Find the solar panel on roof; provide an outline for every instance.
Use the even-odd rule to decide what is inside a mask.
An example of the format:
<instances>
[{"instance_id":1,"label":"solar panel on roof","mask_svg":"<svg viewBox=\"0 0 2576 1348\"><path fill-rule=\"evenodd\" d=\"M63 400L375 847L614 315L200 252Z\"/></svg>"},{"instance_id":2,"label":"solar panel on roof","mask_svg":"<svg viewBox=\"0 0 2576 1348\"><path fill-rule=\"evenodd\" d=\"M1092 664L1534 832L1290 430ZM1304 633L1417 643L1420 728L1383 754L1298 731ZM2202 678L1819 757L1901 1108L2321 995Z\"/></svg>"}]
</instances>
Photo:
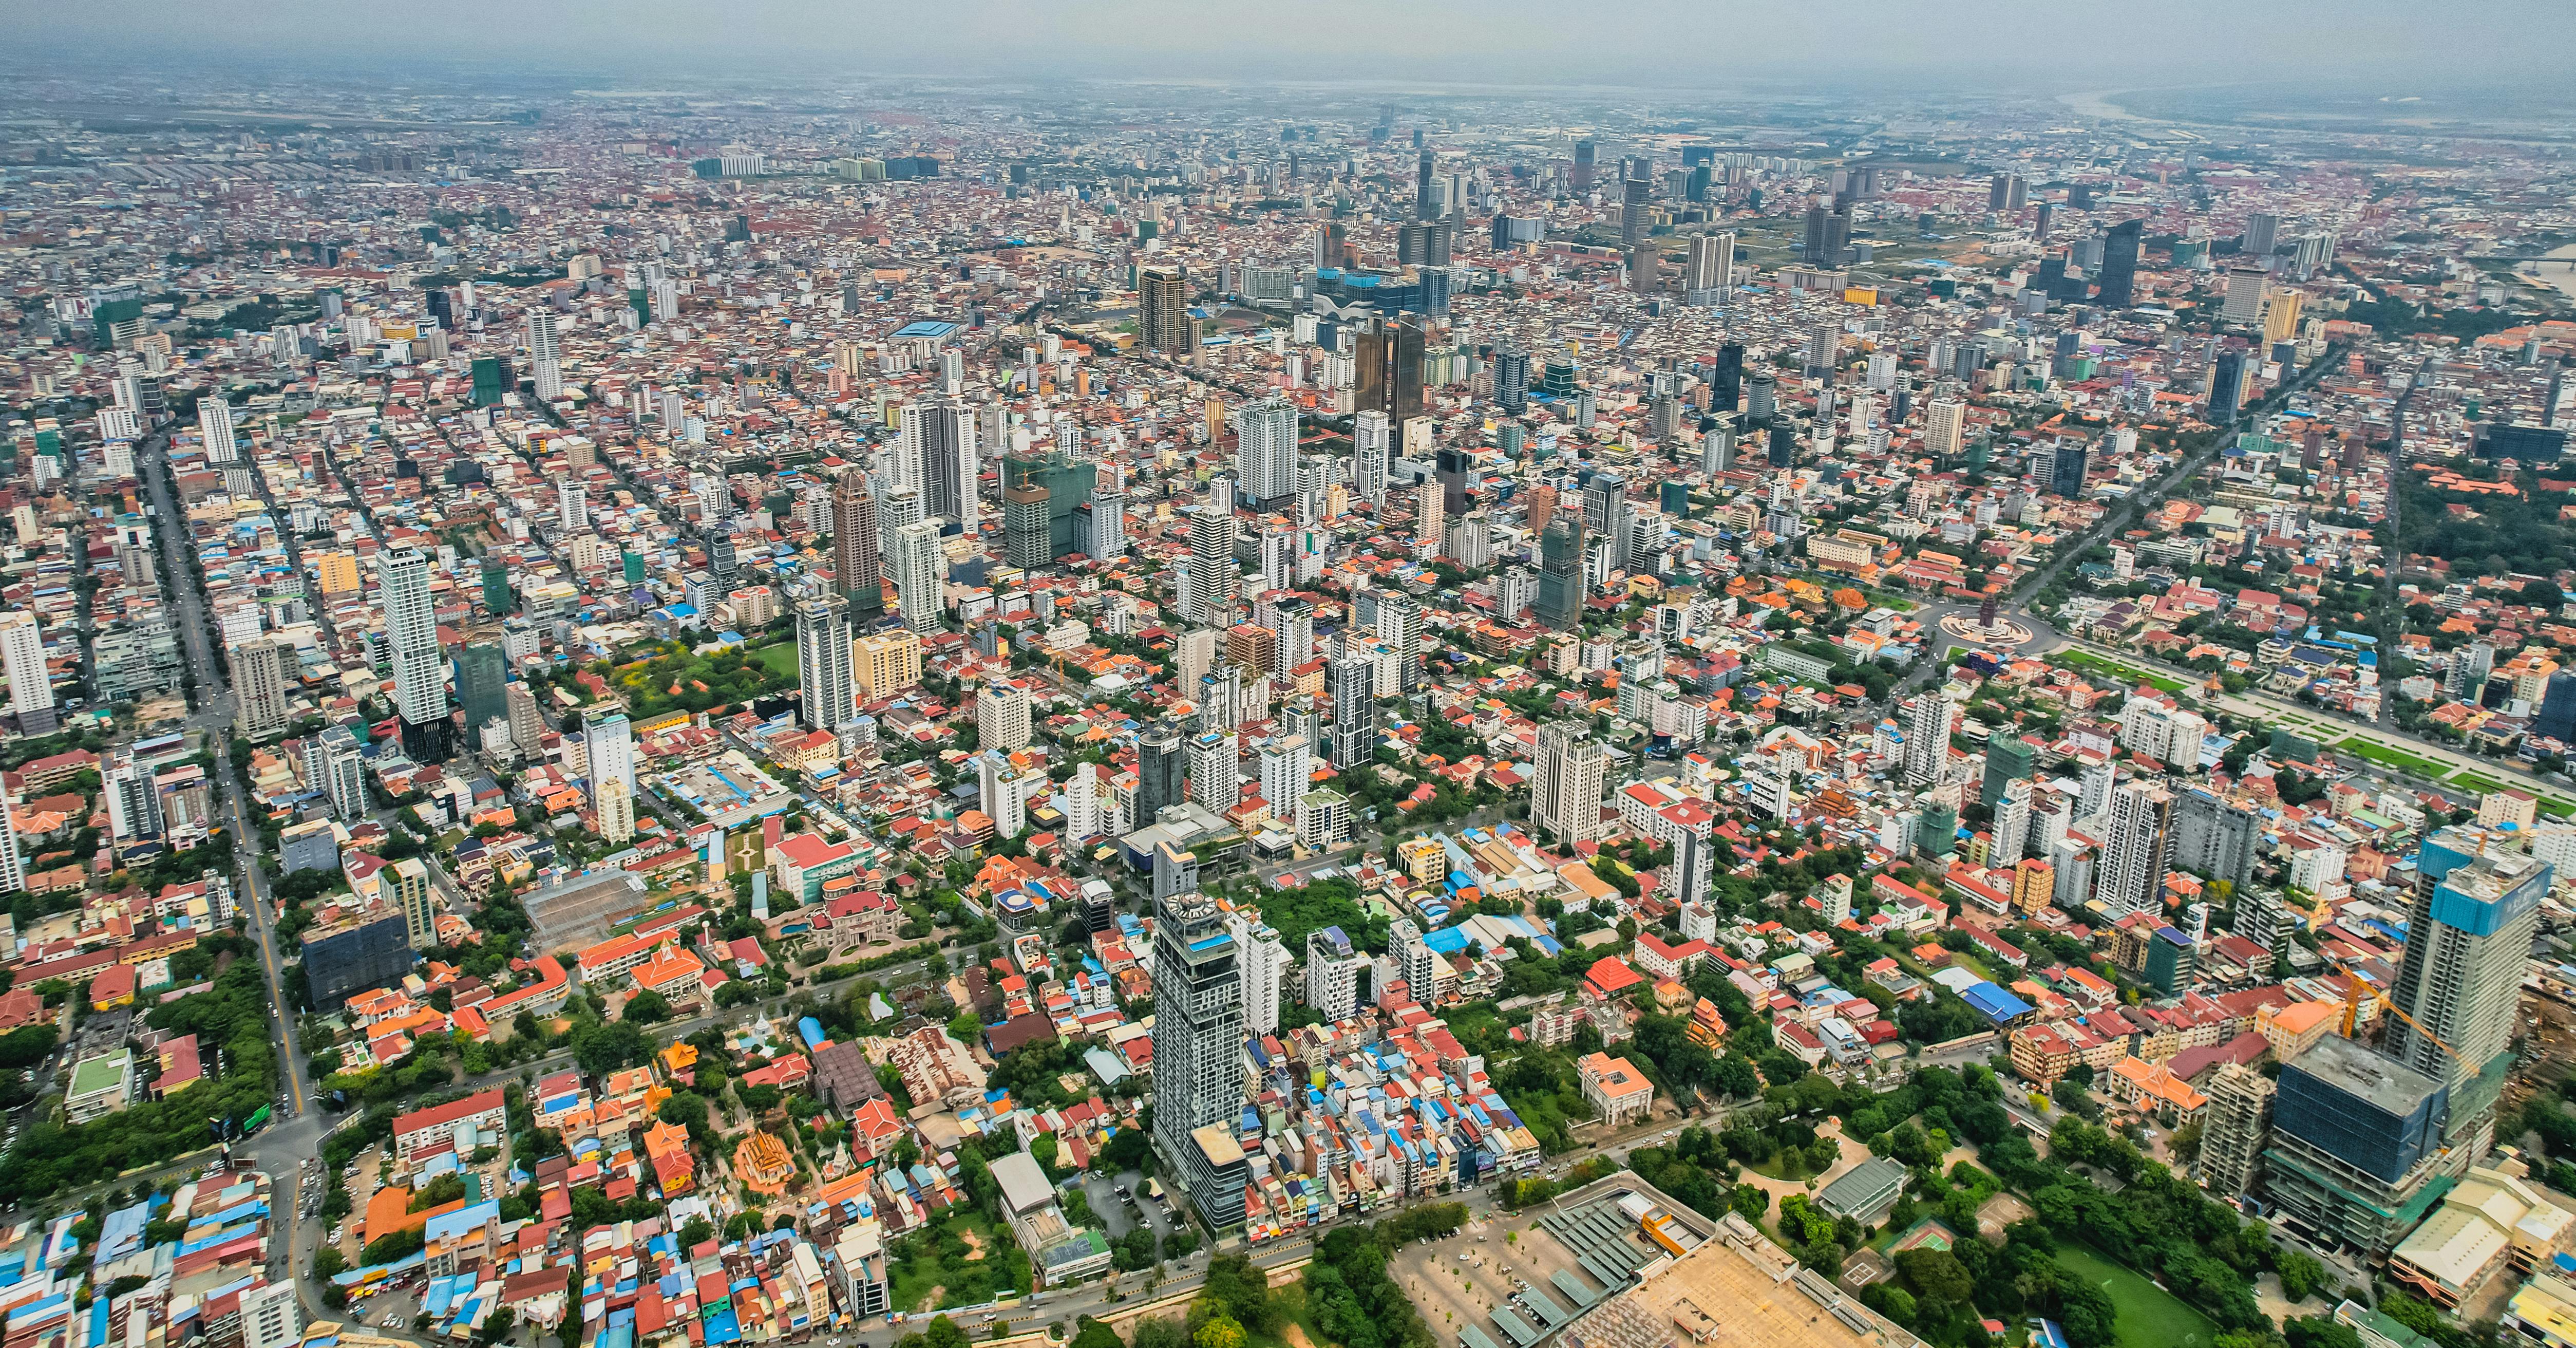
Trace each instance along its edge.
<instances>
[{"instance_id":1,"label":"solar panel on roof","mask_svg":"<svg viewBox=\"0 0 2576 1348\"><path fill-rule=\"evenodd\" d=\"M1592 1307L1600 1298L1600 1294L1593 1291L1570 1270L1560 1270L1551 1275L1550 1282L1571 1300L1578 1311Z\"/></svg>"},{"instance_id":2,"label":"solar panel on roof","mask_svg":"<svg viewBox=\"0 0 2576 1348\"><path fill-rule=\"evenodd\" d=\"M1543 1336L1507 1306L1497 1306L1491 1311L1490 1318L1519 1348L1528 1348Z\"/></svg>"}]
</instances>

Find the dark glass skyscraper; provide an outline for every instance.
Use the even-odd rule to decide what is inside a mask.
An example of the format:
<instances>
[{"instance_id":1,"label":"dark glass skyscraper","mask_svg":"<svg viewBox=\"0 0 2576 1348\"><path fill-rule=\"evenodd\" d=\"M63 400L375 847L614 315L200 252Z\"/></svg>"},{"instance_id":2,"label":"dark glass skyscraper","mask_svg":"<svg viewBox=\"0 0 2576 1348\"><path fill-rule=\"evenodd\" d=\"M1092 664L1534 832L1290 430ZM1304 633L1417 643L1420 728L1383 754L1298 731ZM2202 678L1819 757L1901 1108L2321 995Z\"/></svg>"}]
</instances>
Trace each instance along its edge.
<instances>
[{"instance_id":1,"label":"dark glass skyscraper","mask_svg":"<svg viewBox=\"0 0 2576 1348\"><path fill-rule=\"evenodd\" d=\"M2105 244L2096 303L2107 309L2125 309L2134 302L2134 277L2139 256L2143 227L2139 220L2129 220L2109 229Z\"/></svg>"},{"instance_id":2,"label":"dark glass skyscraper","mask_svg":"<svg viewBox=\"0 0 2576 1348\"><path fill-rule=\"evenodd\" d=\"M1493 385L1495 402L1510 413L1516 416L1526 408L1529 383L1529 357L1526 352L1515 350L1496 350L1493 359Z\"/></svg>"},{"instance_id":3,"label":"dark glass skyscraper","mask_svg":"<svg viewBox=\"0 0 2576 1348\"><path fill-rule=\"evenodd\" d=\"M2087 472L2089 451L2083 445L2062 445L2056 450L2051 477L2051 490L2060 496L2075 497L2082 493Z\"/></svg>"},{"instance_id":4,"label":"dark glass skyscraper","mask_svg":"<svg viewBox=\"0 0 2576 1348\"><path fill-rule=\"evenodd\" d=\"M1733 412L1739 407L1743 390L1745 349L1742 343L1730 341L1721 346L1717 354L1712 381L1713 389L1712 410L1718 412Z\"/></svg>"},{"instance_id":5,"label":"dark glass skyscraper","mask_svg":"<svg viewBox=\"0 0 2576 1348\"><path fill-rule=\"evenodd\" d=\"M1540 539L1540 571L1533 609L1542 624L1558 631L1578 631L1583 600L1582 560L1583 550L1581 527L1562 511L1549 524Z\"/></svg>"},{"instance_id":6,"label":"dark glass skyscraper","mask_svg":"<svg viewBox=\"0 0 2576 1348\"><path fill-rule=\"evenodd\" d=\"M2213 420L2223 422L2234 417L2242 405L2245 355L2242 351L2230 349L2219 352L2214 361L2208 408Z\"/></svg>"}]
</instances>

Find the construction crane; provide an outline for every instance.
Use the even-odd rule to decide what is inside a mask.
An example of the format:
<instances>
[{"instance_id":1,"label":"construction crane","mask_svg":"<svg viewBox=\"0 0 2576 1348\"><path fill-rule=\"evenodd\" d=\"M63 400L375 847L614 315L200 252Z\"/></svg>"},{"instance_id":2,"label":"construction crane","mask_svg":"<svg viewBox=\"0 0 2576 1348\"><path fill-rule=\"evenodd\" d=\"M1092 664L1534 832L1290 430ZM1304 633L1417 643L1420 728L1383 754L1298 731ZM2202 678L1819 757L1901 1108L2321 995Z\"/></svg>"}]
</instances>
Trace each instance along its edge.
<instances>
[{"instance_id":1,"label":"construction crane","mask_svg":"<svg viewBox=\"0 0 2576 1348\"><path fill-rule=\"evenodd\" d=\"M2347 975L2348 981L2341 1027L2343 1037L2350 1039L2354 1037L2358 1013L2366 990L2370 998L2406 1023L2411 1028L2456 1062L2465 1062L2457 1052L2394 1003L2384 992L2355 976Z\"/></svg>"}]
</instances>

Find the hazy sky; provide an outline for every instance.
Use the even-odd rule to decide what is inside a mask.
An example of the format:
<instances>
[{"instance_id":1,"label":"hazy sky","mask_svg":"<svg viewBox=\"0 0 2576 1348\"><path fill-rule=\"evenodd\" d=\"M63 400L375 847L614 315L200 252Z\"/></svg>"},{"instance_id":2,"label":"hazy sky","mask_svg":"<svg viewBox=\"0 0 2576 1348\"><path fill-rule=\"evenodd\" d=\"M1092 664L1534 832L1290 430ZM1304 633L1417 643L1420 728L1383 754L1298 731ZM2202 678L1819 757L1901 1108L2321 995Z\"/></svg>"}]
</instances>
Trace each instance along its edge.
<instances>
[{"instance_id":1,"label":"hazy sky","mask_svg":"<svg viewBox=\"0 0 2576 1348\"><path fill-rule=\"evenodd\" d=\"M1977 0L1372 0L935 0L888 4L857 0L444 0L412 7L331 0L0 0L0 55L190 54L221 84L219 54L266 52L280 56L668 75L694 69L716 76L829 66L867 73L1393 79L1490 83L1628 83L1722 90L1743 80L1902 78L1911 83L2011 89L2113 88L2214 80L2524 88L2554 104L2576 89L2576 21L2564 0L2154 0L2116 3Z\"/></svg>"}]
</instances>

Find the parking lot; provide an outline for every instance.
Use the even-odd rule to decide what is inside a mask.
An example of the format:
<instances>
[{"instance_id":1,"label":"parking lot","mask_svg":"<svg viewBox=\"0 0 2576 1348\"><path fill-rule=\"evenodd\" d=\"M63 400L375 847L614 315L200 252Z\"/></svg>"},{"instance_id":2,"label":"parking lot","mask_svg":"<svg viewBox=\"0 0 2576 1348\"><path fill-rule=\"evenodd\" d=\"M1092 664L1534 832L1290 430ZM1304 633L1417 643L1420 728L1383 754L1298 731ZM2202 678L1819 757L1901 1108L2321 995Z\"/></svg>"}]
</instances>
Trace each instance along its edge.
<instances>
[{"instance_id":1,"label":"parking lot","mask_svg":"<svg viewBox=\"0 0 2576 1348\"><path fill-rule=\"evenodd\" d=\"M1638 1185L1633 1176L1614 1174L1541 1207L1515 1214L1472 1211L1462 1231L1439 1241L1406 1245L1395 1254L1389 1271L1431 1325L1443 1346L1461 1344L1462 1331L1472 1326L1482 1337L1472 1348L1508 1348L1516 1341L1494 1318L1499 1309L1543 1341L1591 1305L1629 1285L1633 1272L1666 1257L1667 1251L1648 1240L1635 1217L1615 1206ZM1658 1194L1646 1193L1650 1213L1685 1247L1710 1238L1706 1220L1682 1211Z\"/></svg>"},{"instance_id":2,"label":"parking lot","mask_svg":"<svg viewBox=\"0 0 2576 1348\"><path fill-rule=\"evenodd\" d=\"M1499 1344L1508 1343L1489 1318L1497 1306L1510 1307L1526 1321L1536 1318L1514 1304L1526 1287L1537 1286L1556 1304L1564 1307L1567 1298L1548 1284L1552 1274L1575 1268L1574 1254L1537 1226L1532 1214L1523 1214L1516 1220L1498 1212L1469 1222L1458 1234L1429 1244L1408 1245L1397 1253L1390 1271L1445 1345L1458 1342L1461 1327L1472 1323Z\"/></svg>"},{"instance_id":3,"label":"parking lot","mask_svg":"<svg viewBox=\"0 0 2576 1348\"><path fill-rule=\"evenodd\" d=\"M1112 1178L1085 1171L1080 1181L1086 1198L1112 1242L1124 1238L1141 1221L1155 1232L1158 1239L1170 1236L1176 1225L1142 1192L1145 1179L1139 1172L1129 1171ZM1119 1200L1114 1188L1125 1185L1135 1201L1132 1206Z\"/></svg>"}]
</instances>

